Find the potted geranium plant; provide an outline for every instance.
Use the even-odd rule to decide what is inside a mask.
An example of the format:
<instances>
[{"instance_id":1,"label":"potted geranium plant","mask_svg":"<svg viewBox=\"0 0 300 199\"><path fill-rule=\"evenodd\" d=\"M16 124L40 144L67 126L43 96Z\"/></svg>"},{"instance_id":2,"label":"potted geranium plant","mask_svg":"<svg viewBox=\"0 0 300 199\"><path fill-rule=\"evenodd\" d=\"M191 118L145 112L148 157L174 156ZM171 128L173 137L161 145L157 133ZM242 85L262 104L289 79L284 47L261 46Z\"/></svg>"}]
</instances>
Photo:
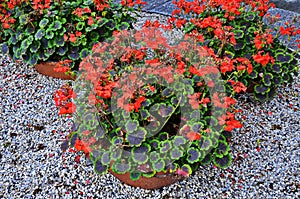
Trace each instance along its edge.
<instances>
[{"instance_id":1,"label":"potted geranium plant","mask_svg":"<svg viewBox=\"0 0 300 199\"><path fill-rule=\"evenodd\" d=\"M108 171L125 183L148 189L152 189L168 185L190 175L200 165L206 165L212 162L218 167L225 168L229 166L231 162L229 141L232 129L242 127L239 121L235 120L233 105L235 101L232 97L234 91L229 91L231 87L225 84L222 80L218 69L210 55L209 49L197 46L193 37L186 37L175 45L169 45L158 29L144 28L137 32L123 31L115 35L110 42L103 42L95 46L91 56L87 57L80 65L78 76L73 87L66 85L57 91L54 97L56 104L60 109L60 114L74 114L74 124L67 141L62 144L62 149L66 150L70 146L84 152L93 162L97 173L104 173Z\"/></svg>"},{"instance_id":2,"label":"potted geranium plant","mask_svg":"<svg viewBox=\"0 0 300 199\"><path fill-rule=\"evenodd\" d=\"M132 28L132 23L136 21L136 15L129 14L128 11L137 14L132 7L136 3L143 3L132 1L129 3L123 1L119 4L112 1L86 0L67 1L63 0L53 0L37 1L21 0L17 1L5 0L0 3L0 17L1 21L0 30L1 45L0 50L4 54L8 53L13 60L21 60L33 66L40 72L45 73L53 72L53 68L57 68L56 72L76 71L80 62L83 58L89 55L94 44L102 41L110 37L114 31Z\"/></svg>"},{"instance_id":3,"label":"potted geranium plant","mask_svg":"<svg viewBox=\"0 0 300 199\"><path fill-rule=\"evenodd\" d=\"M264 16L270 23L274 23L281 16L277 15L275 16L265 15L270 7L275 7L267 0L255 0L209 1L195 1L193 2L182 0L173 2L179 8L173 11L174 17L169 20L174 27L184 30L186 34L193 35L198 38L199 45L208 46L214 50L214 56L224 79L228 80L228 83L237 89L243 89L244 91L253 92L255 99L262 101L269 99L276 93L276 88L283 83L289 83L293 81L293 75L297 75L298 68L298 63L294 56L299 52L289 50L287 46L283 45L278 38L281 35L295 36L300 33L300 29L293 26L297 17L292 21L286 23L286 27L278 27L277 33L264 23ZM295 44L295 49L300 48L300 44Z\"/></svg>"}]
</instances>

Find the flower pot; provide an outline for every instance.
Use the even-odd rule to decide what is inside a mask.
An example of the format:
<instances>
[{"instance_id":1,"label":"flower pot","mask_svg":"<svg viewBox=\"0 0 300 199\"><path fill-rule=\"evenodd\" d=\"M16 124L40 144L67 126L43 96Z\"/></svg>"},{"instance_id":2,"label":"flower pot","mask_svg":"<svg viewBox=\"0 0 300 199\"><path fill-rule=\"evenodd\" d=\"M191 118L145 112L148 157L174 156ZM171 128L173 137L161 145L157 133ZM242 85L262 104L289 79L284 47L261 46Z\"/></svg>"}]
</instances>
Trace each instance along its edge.
<instances>
[{"instance_id":1,"label":"flower pot","mask_svg":"<svg viewBox=\"0 0 300 199\"><path fill-rule=\"evenodd\" d=\"M174 183L183 179L185 179L183 177L179 177L178 175L170 173L163 172L159 172L155 174L155 176L149 178L142 176L137 180L131 180L130 177L130 173L120 174L118 174L110 170L110 172L113 176L117 178L122 182L124 182L124 183L135 187L139 187L145 189L157 189L166 186L168 186Z\"/></svg>"},{"instance_id":2,"label":"flower pot","mask_svg":"<svg viewBox=\"0 0 300 199\"><path fill-rule=\"evenodd\" d=\"M57 62L43 62L39 64L36 64L34 67L38 73L55 78L57 78L65 80L73 80L77 77L73 77L64 73L65 72L55 72L54 70L56 63Z\"/></svg>"}]
</instances>

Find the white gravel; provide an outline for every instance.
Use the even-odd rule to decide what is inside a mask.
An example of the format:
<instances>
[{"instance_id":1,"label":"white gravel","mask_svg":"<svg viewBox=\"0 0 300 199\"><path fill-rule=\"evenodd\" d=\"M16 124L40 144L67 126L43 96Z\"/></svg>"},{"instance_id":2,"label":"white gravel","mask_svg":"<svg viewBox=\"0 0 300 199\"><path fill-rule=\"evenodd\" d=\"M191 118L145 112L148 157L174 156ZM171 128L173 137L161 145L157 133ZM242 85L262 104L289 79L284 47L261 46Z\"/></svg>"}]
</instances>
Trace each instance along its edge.
<instances>
[{"instance_id":1,"label":"white gravel","mask_svg":"<svg viewBox=\"0 0 300 199\"><path fill-rule=\"evenodd\" d=\"M6 56L0 55L0 180L0 198L122 198L126 199L131 198L185 198L272 198L300 198L300 153L299 149L300 137L300 76L297 77L294 83L278 90L279 94L272 101L261 104L251 101L251 96L243 95L237 107L243 109L244 121L244 128L234 132L231 152L235 160L227 170L218 169L211 166L202 167L188 179L154 191L145 190L128 186L121 183L109 174L102 176L96 175L90 162L82 158L80 164L74 161L77 154L68 152L63 155L60 150L60 145L65 136L71 128L72 118L58 117L52 97L55 90L66 81L51 78L40 75L27 65L12 63ZM256 149L260 139L260 152Z\"/></svg>"}]
</instances>

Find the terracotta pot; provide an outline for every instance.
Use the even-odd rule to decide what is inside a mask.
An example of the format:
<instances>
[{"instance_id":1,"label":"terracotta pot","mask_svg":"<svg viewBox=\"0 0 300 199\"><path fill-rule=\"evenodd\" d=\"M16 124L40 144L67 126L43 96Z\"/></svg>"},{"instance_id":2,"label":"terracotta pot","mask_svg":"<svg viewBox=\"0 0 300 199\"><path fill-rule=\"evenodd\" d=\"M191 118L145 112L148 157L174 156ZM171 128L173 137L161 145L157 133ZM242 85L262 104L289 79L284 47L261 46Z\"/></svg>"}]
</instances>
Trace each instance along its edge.
<instances>
[{"instance_id":1,"label":"terracotta pot","mask_svg":"<svg viewBox=\"0 0 300 199\"><path fill-rule=\"evenodd\" d=\"M125 183L126 184L136 187L140 187L144 189L157 189L166 186L168 186L184 178L179 177L176 175L170 173L160 172L156 173L156 175L152 177L148 178L142 176L137 180L131 180L130 177L130 173L120 174L114 173L114 172L110 170L110 173L115 177L119 179L120 181Z\"/></svg>"},{"instance_id":2,"label":"terracotta pot","mask_svg":"<svg viewBox=\"0 0 300 199\"><path fill-rule=\"evenodd\" d=\"M71 77L71 76L66 74L63 72L55 72L54 70L56 63L57 62L42 62L44 63L36 64L34 67L38 73L55 78L57 78L65 80L73 80L77 77Z\"/></svg>"}]
</instances>

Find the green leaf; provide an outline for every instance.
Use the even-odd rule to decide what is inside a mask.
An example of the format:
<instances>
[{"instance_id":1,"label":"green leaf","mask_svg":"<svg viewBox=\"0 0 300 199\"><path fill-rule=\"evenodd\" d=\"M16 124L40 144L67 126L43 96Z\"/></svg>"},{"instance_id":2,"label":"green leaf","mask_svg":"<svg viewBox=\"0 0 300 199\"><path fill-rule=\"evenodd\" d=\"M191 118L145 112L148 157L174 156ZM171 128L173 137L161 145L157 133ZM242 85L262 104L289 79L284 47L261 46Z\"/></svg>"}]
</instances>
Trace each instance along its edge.
<instances>
[{"instance_id":1,"label":"green leaf","mask_svg":"<svg viewBox=\"0 0 300 199\"><path fill-rule=\"evenodd\" d=\"M268 92L269 92L269 87L262 85L256 85L254 88L255 92L259 94L264 94Z\"/></svg>"},{"instance_id":2,"label":"green leaf","mask_svg":"<svg viewBox=\"0 0 300 199\"><path fill-rule=\"evenodd\" d=\"M229 144L225 141L219 140L218 145L219 146L215 149L214 154L214 156L221 158L222 157L228 154L228 153L230 149Z\"/></svg>"},{"instance_id":3,"label":"green leaf","mask_svg":"<svg viewBox=\"0 0 300 199\"><path fill-rule=\"evenodd\" d=\"M101 160L102 165L109 165L111 161L110 154L110 152L109 151L105 151L102 155Z\"/></svg>"},{"instance_id":4,"label":"green leaf","mask_svg":"<svg viewBox=\"0 0 300 199\"><path fill-rule=\"evenodd\" d=\"M44 29L40 29L36 32L35 36L35 40L39 40L43 38L45 34L45 30Z\"/></svg>"},{"instance_id":5,"label":"green leaf","mask_svg":"<svg viewBox=\"0 0 300 199\"><path fill-rule=\"evenodd\" d=\"M52 39L54 36L54 34L52 30L51 29L47 29L45 33L45 38L48 39Z\"/></svg>"},{"instance_id":6,"label":"green leaf","mask_svg":"<svg viewBox=\"0 0 300 199\"><path fill-rule=\"evenodd\" d=\"M107 165L103 165L101 162L101 160L97 159L99 160L96 160L94 164L95 172L99 174L102 174L107 172L108 168L108 166Z\"/></svg>"},{"instance_id":7,"label":"green leaf","mask_svg":"<svg viewBox=\"0 0 300 199\"><path fill-rule=\"evenodd\" d=\"M123 174L129 171L131 167L131 165L130 164L125 162L125 161L121 162L114 162L112 166L113 173L114 172L119 174Z\"/></svg>"},{"instance_id":8,"label":"green leaf","mask_svg":"<svg viewBox=\"0 0 300 199\"><path fill-rule=\"evenodd\" d=\"M212 159L212 157L210 153L209 153L201 160L201 164L203 165L207 165L211 163Z\"/></svg>"},{"instance_id":9,"label":"green leaf","mask_svg":"<svg viewBox=\"0 0 300 199\"><path fill-rule=\"evenodd\" d=\"M172 145L170 141L169 140L165 140L165 141L160 142L160 153L165 153L171 149Z\"/></svg>"},{"instance_id":10,"label":"green leaf","mask_svg":"<svg viewBox=\"0 0 300 199\"><path fill-rule=\"evenodd\" d=\"M273 79L273 75L270 73L265 73L262 79L263 82L265 86L271 86L272 82L271 80Z\"/></svg>"},{"instance_id":11,"label":"green leaf","mask_svg":"<svg viewBox=\"0 0 300 199\"><path fill-rule=\"evenodd\" d=\"M173 146L178 147L182 146L186 144L187 140L186 138L182 136L178 136L176 135L172 140L172 142Z\"/></svg>"},{"instance_id":12,"label":"green leaf","mask_svg":"<svg viewBox=\"0 0 300 199\"><path fill-rule=\"evenodd\" d=\"M216 157L213 158L213 162L215 166L216 164L216 166L221 168L224 169L230 166L230 165L232 161L232 156L231 158L230 154L226 154L228 155L221 157L221 158L216 156Z\"/></svg>"},{"instance_id":13,"label":"green leaf","mask_svg":"<svg viewBox=\"0 0 300 199\"><path fill-rule=\"evenodd\" d=\"M191 164L198 162L201 156L201 152L196 148L193 147L189 148L187 152L188 156L187 161Z\"/></svg>"},{"instance_id":14,"label":"green leaf","mask_svg":"<svg viewBox=\"0 0 300 199\"><path fill-rule=\"evenodd\" d=\"M117 30L121 31L124 30L128 30L130 28L130 24L126 22L123 22L117 26Z\"/></svg>"},{"instance_id":15,"label":"green leaf","mask_svg":"<svg viewBox=\"0 0 300 199\"><path fill-rule=\"evenodd\" d=\"M29 22L29 18L28 14L24 14L19 17L19 22L21 25L25 25Z\"/></svg>"},{"instance_id":16,"label":"green leaf","mask_svg":"<svg viewBox=\"0 0 300 199\"><path fill-rule=\"evenodd\" d=\"M62 23L59 21L55 21L51 23L49 27L50 29L54 31L58 30L62 28Z\"/></svg>"},{"instance_id":17,"label":"green leaf","mask_svg":"<svg viewBox=\"0 0 300 199\"><path fill-rule=\"evenodd\" d=\"M30 35L34 33L35 31L35 27L33 25L29 24L26 29L25 32L26 35Z\"/></svg>"},{"instance_id":18,"label":"green leaf","mask_svg":"<svg viewBox=\"0 0 300 199\"><path fill-rule=\"evenodd\" d=\"M139 125L139 122L136 120L131 120L127 121L125 127L127 133L128 131L128 133L136 131Z\"/></svg>"},{"instance_id":19,"label":"green leaf","mask_svg":"<svg viewBox=\"0 0 300 199\"><path fill-rule=\"evenodd\" d=\"M145 142L147 131L142 127L138 127L136 131L129 133L131 132L127 132L126 137L127 140L131 146L137 146L141 145L144 140Z\"/></svg>"},{"instance_id":20,"label":"green leaf","mask_svg":"<svg viewBox=\"0 0 300 199\"><path fill-rule=\"evenodd\" d=\"M177 160L183 156L183 152L184 151L180 150L180 148L173 148L170 153L170 155L171 159L176 160Z\"/></svg>"},{"instance_id":21,"label":"green leaf","mask_svg":"<svg viewBox=\"0 0 300 199\"><path fill-rule=\"evenodd\" d=\"M9 51L9 49L7 43L4 43L0 44L1 45L0 50L1 53L4 54L8 53Z\"/></svg>"},{"instance_id":22,"label":"green leaf","mask_svg":"<svg viewBox=\"0 0 300 199\"><path fill-rule=\"evenodd\" d=\"M80 58L82 59L90 55L92 53L86 48L85 48L81 50L80 54Z\"/></svg>"},{"instance_id":23,"label":"green leaf","mask_svg":"<svg viewBox=\"0 0 300 199\"><path fill-rule=\"evenodd\" d=\"M84 28L85 24L84 22L78 22L78 24L76 26L76 30L80 31Z\"/></svg>"},{"instance_id":24,"label":"green leaf","mask_svg":"<svg viewBox=\"0 0 300 199\"><path fill-rule=\"evenodd\" d=\"M153 162L152 165L153 169L157 172L163 171L165 167L165 161L161 159L156 162Z\"/></svg>"},{"instance_id":25,"label":"green leaf","mask_svg":"<svg viewBox=\"0 0 300 199\"><path fill-rule=\"evenodd\" d=\"M148 145L143 145L141 146L132 148L131 153L133 161L139 164L143 164L147 162L148 161L148 157L147 154L149 151L150 146Z\"/></svg>"},{"instance_id":26,"label":"green leaf","mask_svg":"<svg viewBox=\"0 0 300 199\"><path fill-rule=\"evenodd\" d=\"M141 176L142 175L141 172L132 172L134 173L130 173L130 179L133 180L138 180Z\"/></svg>"},{"instance_id":27,"label":"green leaf","mask_svg":"<svg viewBox=\"0 0 300 199\"><path fill-rule=\"evenodd\" d=\"M150 155L149 158L152 163L157 162L159 159L159 155L156 151L152 151L151 153L150 151Z\"/></svg>"},{"instance_id":28,"label":"green leaf","mask_svg":"<svg viewBox=\"0 0 300 199\"><path fill-rule=\"evenodd\" d=\"M192 169L190 165L186 164L184 164L181 168L181 170L185 171L188 175L191 175L192 173Z\"/></svg>"},{"instance_id":29,"label":"green leaf","mask_svg":"<svg viewBox=\"0 0 300 199\"><path fill-rule=\"evenodd\" d=\"M28 63L32 66L37 64L38 60L38 56L35 54L31 55L31 56Z\"/></svg>"},{"instance_id":30,"label":"green leaf","mask_svg":"<svg viewBox=\"0 0 300 199\"><path fill-rule=\"evenodd\" d=\"M46 18L44 18L40 21L39 26L41 29L42 29L46 27L46 26L49 22L50 21Z\"/></svg>"}]
</instances>

